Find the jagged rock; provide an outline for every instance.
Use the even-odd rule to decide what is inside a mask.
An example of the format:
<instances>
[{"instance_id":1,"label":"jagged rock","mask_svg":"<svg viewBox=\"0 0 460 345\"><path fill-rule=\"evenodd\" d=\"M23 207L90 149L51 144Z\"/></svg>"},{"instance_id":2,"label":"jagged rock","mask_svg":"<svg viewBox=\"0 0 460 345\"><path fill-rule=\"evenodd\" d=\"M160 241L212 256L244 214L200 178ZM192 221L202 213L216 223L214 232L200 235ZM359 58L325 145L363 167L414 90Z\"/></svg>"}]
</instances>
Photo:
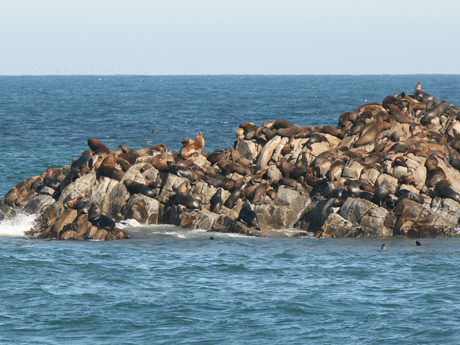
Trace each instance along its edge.
<instances>
[{"instance_id":1,"label":"jagged rock","mask_svg":"<svg viewBox=\"0 0 460 345\"><path fill-rule=\"evenodd\" d=\"M142 174L148 182L149 181L156 181L157 178L159 173L159 170L153 167L149 169L144 171Z\"/></svg>"},{"instance_id":2,"label":"jagged rock","mask_svg":"<svg viewBox=\"0 0 460 345\"><path fill-rule=\"evenodd\" d=\"M455 227L459 224L460 214L460 204L454 200L445 198L447 199L440 199L440 202L437 207L431 209L431 211L436 212L436 214L448 221L451 225Z\"/></svg>"},{"instance_id":3,"label":"jagged rock","mask_svg":"<svg viewBox=\"0 0 460 345\"><path fill-rule=\"evenodd\" d=\"M274 136L270 141L265 144L260 153L257 159L257 161L256 165L262 166L267 165L271 158L273 154L273 153L280 142L282 138L279 136Z\"/></svg>"},{"instance_id":4,"label":"jagged rock","mask_svg":"<svg viewBox=\"0 0 460 345\"><path fill-rule=\"evenodd\" d=\"M75 231L71 230L68 230L64 232L59 239L62 240L84 240L84 238L82 235Z\"/></svg>"},{"instance_id":5,"label":"jagged rock","mask_svg":"<svg viewBox=\"0 0 460 345\"><path fill-rule=\"evenodd\" d=\"M55 223L58 218L64 211L64 206L61 201L57 201L50 205L42 212L40 217L39 219L41 226L43 229L51 226Z\"/></svg>"},{"instance_id":6,"label":"jagged rock","mask_svg":"<svg viewBox=\"0 0 460 345\"><path fill-rule=\"evenodd\" d=\"M140 194L135 194L130 197L125 206L124 215L125 219L134 219L142 224L158 224L160 216L160 203L158 200L150 198L144 195Z\"/></svg>"},{"instance_id":7,"label":"jagged rock","mask_svg":"<svg viewBox=\"0 0 460 345\"><path fill-rule=\"evenodd\" d=\"M122 208L126 203L131 196L124 183L118 182L113 188L110 192L105 199L105 201L102 205L102 211L107 215L117 221L123 220L124 219L120 212L121 212Z\"/></svg>"},{"instance_id":8,"label":"jagged rock","mask_svg":"<svg viewBox=\"0 0 460 345\"><path fill-rule=\"evenodd\" d=\"M380 186L383 182L383 181L387 181L389 190L390 193L393 194L397 191L398 187L398 180L395 178L389 175L385 174L380 174L375 184L376 187Z\"/></svg>"},{"instance_id":9,"label":"jagged rock","mask_svg":"<svg viewBox=\"0 0 460 345\"><path fill-rule=\"evenodd\" d=\"M64 189L61 194L60 199L63 204L70 200L86 197L86 196L90 191L95 184L97 179L96 172L93 170L86 174L76 180L65 188ZM101 177L101 179L106 179L111 180L106 177Z\"/></svg>"},{"instance_id":10,"label":"jagged rock","mask_svg":"<svg viewBox=\"0 0 460 345\"><path fill-rule=\"evenodd\" d=\"M295 139L291 142L294 147L293 151L291 152L291 156L289 161L292 161L294 164L298 162L301 157L301 152L302 154L303 147L308 140L308 138L306 139Z\"/></svg>"},{"instance_id":11,"label":"jagged rock","mask_svg":"<svg viewBox=\"0 0 460 345\"><path fill-rule=\"evenodd\" d=\"M56 191L50 187L46 186L44 186L40 191L39 195L47 195L52 196L54 195Z\"/></svg>"},{"instance_id":12,"label":"jagged rock","mask_svg":"<svg viewBox=\"0 0 460 345\"><path fill-rule=\"evenodd\" d=\"M349 237L352 233L356 226L353 225L353 223L345 219L338 214L332 212L326 219L321 228L317 233L315 237L322 238Z\"/></svg>"},{"instance_id":13,"label":"jagged rock","mask_svg":"<svg viewBox=\"0 0 460 345\"><path fill-rule=\"evenodd\" d=\"M287 143L288 143L289 139L288 137L282 137L282 138L278 144L271 158L271 161L276 162L280 159L281 151Z\"/></svg>"},{"instance_id":14,"label":"jagged rock","mask_svg":"<svg viewBox=\"0 0 460 345\"><path fill-rule=\"evenodd\" d=\"M146 179L145 179L144 175L140 174L141 170L145 164L145 162L137 163L137 161L136 160L136 164L132 165L125 173L121 181L119 182L122 182L126 180L132 180L139 183L144 184L146 183Z\"/></svg>"},{"instance_id":15,"label":"jagged rock","mask_svg":"<svg viewBox=\"0 0 460 345\"><path fill-rule=\"evenodd\" d=\"M304 211L302 215L294 226L296 228L304 229L315 233L320 230L325 221L329 215L334 212L333 207L334 209L335 199L324 199L322 200L318 200L314 202L309 203Z\"/></svg>"},{"instance_id":16,"label":"jagged rock","mask_svg":"<svg viewBox=\"0 0 460 345\"><path fill-rule=\"evenodd\" d=\"M368 184L375 185L375 184L377 180L380 175L380 173L378 170L371 168L361 174L360 179L362 181Z\"/></svg>"},{"instance_id":17,"label":"jagged rock","mask_svg":"<svg viewBox=\"0 0 460 345\"><path fill-rule=\"evenodd\" d=\"M107 209L109 201L107 197L111 193L113 189L119 182L119 181L104 176L100 176L98 180L94 184L88 193L86 198L97 204L101 206L102 209Z\"/></svg>"},{"instance_id":18,"label":"jagged rock","mask_svg":"<svg viewBox=\"0 0 460 345\"><path fill-rule=\"evenodd\" d=\"M283 177L281 171L276 167L277 166L273 164L271 165L270 165L268 170L267 171L267 176L268 180L272 181L276 181L281 179Z\"/></svg>"},{"instance_id":19,"label":"jagged rock","mask_svg":"<svg viewBox=\"0 0 460 345\"><path fill-rule=\"evenodd\" d=\"M112 234L118 238L116 239L129 239L128 233L127 235L123 230L122 230L116 227L114 227L111 231Z\"/></svg>"},{"instance_id":20,"label":"jagged rock","mask_svg":"<svg viewBox=\"0 0 460 345\"><path fill-rule=\"evenodd\" d=\"M16 187L18 191L18 196L17 200L20 202L25 202L29 200L32 195L34 195L35 191L35 187L40 183L42 183L43 179L39 176L34 176L20 182Z\"/></svg>"},{"instance_id":21,"label":"jagged rock","mask_svg":"<svg viewBox=\"0 0 460 345\"><path fill-rule=\"evenodd\" d=\"M367 233L367 236L387 236L391 231L385 227L385 220L388 215L388 211L385 209L376 205L370 201L358 198L348 198L344 203L338 212L340 216L354 224L358 224L363 231ZM364 235L361 232L359 236Z\"/></svg>"},{"instance_id":22,"label":"jagged rock","mask_svg":"<svg viewBox=\"0 0 460 345\"><path fill-rule=\"evenodd\" d=\"M425 184L426 179L427 175L427 169L422 165L418 165L412 173L413 178L414 176L415 181L417 184L416 188L419 190L421 190Z\"/></svg>"},{"instance_id":23,"label":"jagged rock","mask_svg":"<svg viewBox=\"0 0 460 345\"><path fill-rule=\"evenodd\" d=\"M401 166L397 166L393 168L393 171L392 176L397 179L398 179L403 176L408 174L408 169L405 167Z\"/></svg>"},{"instance_id":24,"label":"jagged rock","mask_svg":"<svg viewBox=\"0 0 460 345\"><path fill-rule=\"evenodd\" d=\"M451 126L449 130L448 131L449 136L453 137L452 138L457 140L460 139L460 122L456 121L451 125Z\"/></svg>"},{"instance_id":25,"label":"jagged rock","mask_svg":"<svg viewBox=\"0 0 460 345\"><path fill-rule=\"evenodd\" d=\"M355 161L350 165L347 165L343 168L342 177L347 178L354 180L358 180L364 167L359 163Z\"/></svg>"},{"instance_id":26,"label":"jagged rock","mask_svg":"<svg viewBox=\"0 0 460 345\"><path fill-rule=\"evenodd\" d=\"M184 228L195 229L203 229L208 230L212 229L214 225L219 217L219 215L214 213L207 210L190 210L185 208L181 210L179 217L179 226Z\"/></svg>"},{"instance_id":27,"label":"jagged rock","mask_svg":"<svg viewBox=\"0 0 460 345\"><path fill-rule=\"evenodd\" d=\"M241 157L247 159L251 161L255 160L259 154L261 150L261 145L258 144L250 140L237 140L236 143L236 149L239 153Z\"/></svg>"},{"instance_id":28,"label":"jagged rock","mask_svg":"<svg viewBox=\"0 0 460 345\"><path fill-rule=\"evenodd\" d=\"M61 233L64 229L66 225L70 225L77 218L77 214L78 214L77 210L72 209L68 209L63 212L63 213L58 219L52 226L51 229L51 233L53 233L56 238L60 238Z\"/></svg>"},{"instance_id":29,"label":"jagged rock","mask_svg":"<svg viewBox=\"0 0 460 345\"><path fill-rule=\"evenodd\" d=\"M394 211L397 220L394 229L394 235L404 235L417 238L428 237L440 237L457 236L459 235L451 223L438 214L426 208L414 201L409 199L403 199L397 206Z\"/></svg>"},{"instance_id":30,"label":"jagged rock","mask_svg":"<svg viewBox=\"0 0 460 345\"><path fill-rule=\"evenodd\" d=\"M0 221L14 217L18 212L18 210L13 207L8 206L1 203L0 204Z\"/></svg>"},{"instance_id":31,"label":"jagged rock","mask_svg":"<svg viewBox=\"0 0 460 345\"><path fill-rule=\"evenodd\" d=\"M24 207L24 211L27 213L31 214L35 213L38 214L40 213L46 208L55 202L55 199L48 195L34 195L33 197L29 199Z\"/></svg>"}]
</instances>

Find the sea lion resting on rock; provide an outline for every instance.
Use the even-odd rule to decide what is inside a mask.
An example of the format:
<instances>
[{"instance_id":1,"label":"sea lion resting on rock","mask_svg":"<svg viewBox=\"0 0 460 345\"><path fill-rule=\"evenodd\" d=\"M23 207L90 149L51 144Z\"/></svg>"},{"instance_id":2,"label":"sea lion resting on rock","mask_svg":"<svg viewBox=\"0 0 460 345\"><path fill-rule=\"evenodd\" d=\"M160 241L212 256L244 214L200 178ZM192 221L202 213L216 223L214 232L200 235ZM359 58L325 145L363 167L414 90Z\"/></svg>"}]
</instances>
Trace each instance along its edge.
<instances>
[{"instance_id":1,"label":"sea lion resting on rock","mask_svg":"<svg viewBox=\"0 0 460 345\"><path fill-rule=\"evenodd\" d=\"M239 213L237 220L241 220L249 226L254 228L258 230L260 230L256 213L252 210L250 204L247 202L245 202Z\"/></svg>"},{"instance_id":2,"label":"sea lion resting on rock","mask_svg":"<svg viewBox=\"0 0 460 345\"><path fill-rule=\"evenodd\" d=\"M188 158L195 153L200 155L203 150L205 145L205 141L203 137L202 132L199 132L196 136L195 141L186 145L180 150L179 154L183 159L187 159Z\"/></svg>"},{"instance_id":3,"label":"sea lion resting on rock","mask_svg":"<svg viewBox=\"0 0 460 345\"><path fill-rule=\"evenodd\" d=\"M439 197L444 198L449 198L454 200L460 203L460 194L453 190L451 186L451 182L449 180L445 179L443 180L442 180L438 183L437 184L435 188L435 192Z\"/></svg>"},{"instance_id":4,"label":"sea lion resting on rock","mask_svg":"<svg viewBox=\"0 0 460 345\"><path fill-rule=\"evenodd\" d=\"M143 184L133 181L135 180L126 179L128 180L124 180L124 183L131 194L135 194L137 193L142 194L151 198L153 198L157 196L159 191L150 189L149 187Z\"/></svg>"},{"instance_id":5,"label":"sea lion resting on rock","mask_svg":"<svg viewBox=\"0 0 460 345\"><path fill-rule=\"evenodd\" d=\"M104 175L108 177L116 180L121 181L124 175L124 172L116 168L116 162L115 158L113 154L110 154L106 156L97 170L101 172Z\"/></svg>"},{"instance_id":6,"label":"sea lion resting on rock","mask_svg":"<svg viewBox=\"0 0 460 345\"><path fill-rule=\"evenodd\" d=\"M88 219L92 224L93 225L101 229L106 229L104 230L110 231L114 228L115 224L115 222L112 218L102 214L102 211L100 207L97 203L93 203L91 208L88 211Z\"/></svg>"}]
</instances>

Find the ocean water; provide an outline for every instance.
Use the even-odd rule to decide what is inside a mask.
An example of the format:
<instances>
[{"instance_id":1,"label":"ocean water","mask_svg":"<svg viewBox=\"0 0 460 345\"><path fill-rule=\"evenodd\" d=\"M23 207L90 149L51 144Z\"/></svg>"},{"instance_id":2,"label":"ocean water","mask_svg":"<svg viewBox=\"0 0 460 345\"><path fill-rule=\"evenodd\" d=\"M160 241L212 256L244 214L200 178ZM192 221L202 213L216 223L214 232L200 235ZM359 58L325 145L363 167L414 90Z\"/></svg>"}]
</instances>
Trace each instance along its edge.
<instances>
[{"instance_id":1,"label":"ocean water","mask_svg":"<svg viewBox=\"0 0 460 345\"><path fill-rule=\"evenodd\" d=\"M330 344L458 344L460 337L460 239L424 239L418 248L412 239L398 238L317 240L280 237L265 239L223 234L210 234L200 230L187 230L165 225L143 226L130 221L120 225L131 235L131 240L110 242L75 242L28 239L22 235L33 223L33 215L22 215L0 223L0 343L11 344ZM193 138L201 130L206 141L205 151L230 147L235 139L234 132L242 122L254 122L257 126L267 121L283 118L299 125L335 125L340 114L367 102L381 101L388 95L403 92L411 94L417 81L422 83L424 91L455 105L460 106L460 75L332 76L86 76L0 77L0 197L25 178L42 173L46 168L67 165L87 148L86 140L94 136L114 150L121 144L137 149L163 143L171 150L179 150L181 138ZM379 250L383 242L388 250Z\"/></svg>"}]
</instances>

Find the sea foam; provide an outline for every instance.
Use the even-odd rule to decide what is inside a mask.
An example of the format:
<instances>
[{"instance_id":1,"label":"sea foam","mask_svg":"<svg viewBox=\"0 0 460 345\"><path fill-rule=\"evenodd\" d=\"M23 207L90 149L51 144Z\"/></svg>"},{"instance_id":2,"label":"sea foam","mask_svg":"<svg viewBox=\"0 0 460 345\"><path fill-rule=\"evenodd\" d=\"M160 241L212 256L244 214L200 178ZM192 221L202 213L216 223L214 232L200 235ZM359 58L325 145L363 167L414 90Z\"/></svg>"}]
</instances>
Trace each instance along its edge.
<instances>
[{"instance_id":1,"label":"sea foam","mask_svg":"<svg viewBox=\"0 0 460 345\"><path fill-rule=\"evenodd\" d=\"M0 237L20 237L25 236L24 232L29 230L33 225L36 215L31 215L20 213L14 217L10 219L4 220L0 222Z\"/></svg>"}]
</instances>

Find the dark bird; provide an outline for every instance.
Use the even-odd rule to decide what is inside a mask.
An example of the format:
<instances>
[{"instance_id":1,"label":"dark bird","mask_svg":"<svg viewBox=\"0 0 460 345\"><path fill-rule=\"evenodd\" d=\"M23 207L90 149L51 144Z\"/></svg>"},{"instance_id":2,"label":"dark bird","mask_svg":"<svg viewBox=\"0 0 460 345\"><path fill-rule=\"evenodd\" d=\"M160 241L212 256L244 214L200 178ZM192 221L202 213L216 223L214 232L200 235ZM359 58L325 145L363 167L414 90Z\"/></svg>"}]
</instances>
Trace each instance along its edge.
<instances>
[{"instance_id":1,"label":"dark bird","mask_svg":"<svg viewBox=\"0 0 460 345\"><path fill-rule=\"evenodd\" d=\"M157 127L153 129L151 133L154 133L155 130L160 130L160 131L162 130L158 127Z\"/></svg>"},{"instance_id":2,"label":"dark bird","mask_svg":"<svg viewBox=\"0 0 460 345\"><path fill-rule=\"evenodd\" d=\"M382 244L381 249L382 250L386 250L386 248L385 244Z\"/></svg>"},{"instance_id":3,"label":"dark bird","mask_svg":"<svg viewBox=\"0 0 460 345\"><path fill-rule=\"evenodd\" d=\"M416 241L416 245L419 246L421 246L421 243L418 241Z\"/></svg>"}]
</instances>

